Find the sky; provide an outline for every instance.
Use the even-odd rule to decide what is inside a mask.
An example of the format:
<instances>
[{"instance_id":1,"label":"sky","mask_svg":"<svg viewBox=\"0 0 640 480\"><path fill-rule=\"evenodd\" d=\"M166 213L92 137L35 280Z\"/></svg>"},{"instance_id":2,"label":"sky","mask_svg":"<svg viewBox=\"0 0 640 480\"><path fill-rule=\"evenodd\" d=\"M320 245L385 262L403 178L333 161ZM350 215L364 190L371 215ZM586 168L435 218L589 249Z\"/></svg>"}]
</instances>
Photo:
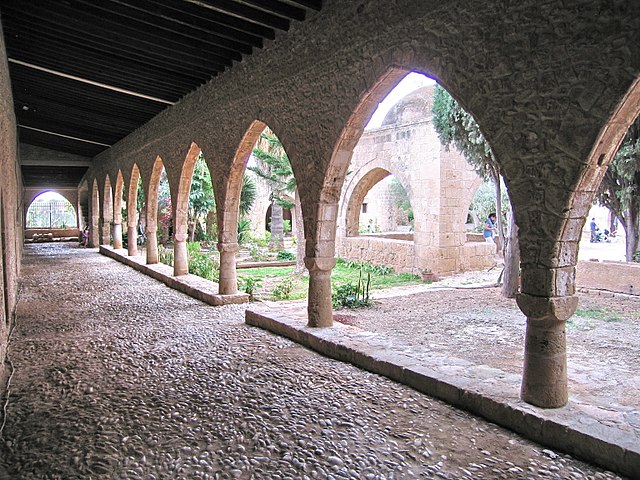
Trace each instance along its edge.
<instances>
[{"instance_id":1,"label":"sky","mask_svg":"<svg viewBox=\"0 0 640 480\"><path fill-rule=\"evenodd\" d=\"M383 120L389 110L401 99L408 94L421 87L434 84L434 80L419 73L411 72L391 91L379 105L365 129L368 130L380 127Z\"/></svg>"}]
</instances>

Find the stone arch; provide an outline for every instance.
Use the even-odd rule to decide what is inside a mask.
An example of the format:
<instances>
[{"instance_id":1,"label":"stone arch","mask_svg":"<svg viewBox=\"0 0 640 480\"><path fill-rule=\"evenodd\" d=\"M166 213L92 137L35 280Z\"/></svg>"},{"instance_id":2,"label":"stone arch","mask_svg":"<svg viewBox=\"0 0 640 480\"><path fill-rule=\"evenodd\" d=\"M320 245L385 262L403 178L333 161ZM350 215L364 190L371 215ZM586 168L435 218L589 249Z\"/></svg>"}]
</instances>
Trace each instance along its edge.
<instances>
[{"instance_id":1,"label":"stone arch","mask_svg":"<svg viewBox=\"0 0 640 480\"><path fill-rule=\"evenodd\" d=\"M113 246L116 249L122 249L122 205L124 185L124 181L122 171L118 170L116 178L114 193L113 216L113 226L112 230Z\"/></svg>"},{"instance_id":2,"label":"stone arch","mask_svg":"<svg viewBox=\"0 0 640 480\"><path fill-rule=\"evenodd\" d=\"M557 407L566 405L568 397L565 323L575 312L578 302L575 292L575 268L580 236L596 191L608 166L613 159L630 125L640 113L640 78L636 78L620 101L606 124L602 126L580 176L577 188L572 194L558 234L555 238L539 240L552 242L551 248L540 250L537 262L527 261L522 263L522 289L517 298L518 306L527 317L527 328L525 342L525 364L521 389L521 395L524 400L535 405L545 407ZM554 235L551 230L546 236Z\"/></svg>"},{"instance_id":3,"label":"stone arch","mask_svg":"<svg viewBox=\"0 0 640 480\"><path fill-rule=\"evenodd\" d=\"M63 189L57 189L41 188L43 189L32 190L27 192L24 199L25 209L25 213L31 205L31 204L36 198L45 193L50 192L56 193L63 197L70 203L75 207L76 197L71 191Z\"/></svg>"},{"instance_id":4,"label":"stone arch","mask_svg":"<svg viewBox=\"0 0 640 480\"><path fill-rule=\"evenodd\" d=\"M196 162L201 150L196 144L192 142L182 166L174 208L174 276L185 275L188 273L187 241L188 235L188 207L192 178Z\"/></svg>"},{"instance_id":5,"label":"stone arch","mask_svg":"<svg viewBox=\"0 0 640 480\"><path fill-rule=\"evenodd\" d=\"M223 244L237 244L237 229L238 215L243 176L246 168L247 163L255 145L261 133L267 126L263 121L255 120L250 125L237 148L233 159L226 190L225 203L218 208L218 222L220 227L219 232L219 242Z\"/></svg>"},{"instance_id":6,"label":"stone arch","mask_svg":"<svg viewBox=\"0 0 640 480\"><path fill-rule=\"evenodd\" d=\"M90 198L90 227L89 245L92 247L97 247L100 243L100 197L97 179L94 179L92 183Z\"/></svg>"},{"instance_id":7,"label":"stone arch","mask_svg":"<svg viewBox=\"0 0 640 480\"><path fill-rule=\"evenodd\" d=\"M85 178L80 184L78 188L78 206L77 210L78 222L78 226L80 233L85 227L89 226L90 221L89 219L90 215L89 206L89 183Z\"/></svg>"},{"instance_id":8,"label":"stone arch","mask_svg":"<svg viewBox=\"0 0 640 480\"><path fill-rule=\"evenodd\" d=\"M360 179L354 188L348 200L345 216L346 226L346 236L358 236L359 232L359 221L362 203L367 194L372 187L390 175L392 173L380 167L374 167Z\"/></svg>"},{"instance_id":9,"label":"stone arch","mask_svg":"<svg viewBox=\"0 0 640 480\"><path fill-rule=\"evenodd\" d=\"M113 191L110 177L109 177L108 173L105 177L103 192L101 214L101 227L100 234L101 232L100 244L107 245L111 243L112 225L113 219Z\"/></svg>"},{"instance_id":10,"label":"stone arch","mask_svg":"<svg viewBox=\"0 0 640 480\"><path fill-rule=\"evenodd\" d=\"M582 228L587 217L592 199L598 188L608 167L614 158L628 130L632 124L640 115L640 76L632 84L627 92L620 101L608 122L602 128L593 146L588 158L585 170L581 178L577 189L571 199L571 209L573 213L564 228L562 241L573 242L575 236L573 230L578 227ZM635 252L626 251L628 257ZM578 225L574 224L577 217Z\"/></svg>"},{"instance_id":11,"label":"stone arch","mask_svg":"<svg viewBox=\"0 0 640 480\"><path fill-rule=\"evenodd\" d=\"M28 220L29 211L31 208L33 203L41 196L47 193L54 193L58 195L68 202L72 206L76 223L76 226L68 228L75 228L80 226L80 223L78 222L79 216L77 201L77 195L73 195L72 192L61 190L59 191L55 189L40 189L27 192L24 205L24 217L23 219L25 228L29 228L27 224Z\"/></svg>"},{"instance_id":12,"label":"stone arch","mask_svg":"<svg viewBox=\"0 0 640 480\"><path fill-rule=\"evenodd\" d=\"M161 156L157 156L153 164L145 198L146 222L146 238L147 254L146 263L151 264L158 263L158 250L157 235L158 221L157 217L158 203L158 191L161 177L164 166Z\"/></svg>"},{"instance_id":13,"label":"stone arch","mask_svg":"<svg viewBox=\"0 0 640 480\"><path fill-rule=\"evenodd\" d=\"M337 220L341 191L354 148L362 134L367 123L379 104L410 70L395 67L386 69L364 93L343 127L333 148L315 208L315 224L305 223L305 264L309 271L309 292L307 308L309 327L325 327L333 325L333 315L331 301L331 271L335 265L335 247ZM308 201L302 197L303 215L305 206L309 207Z\"/></svg>"},{"instance_id":14,"label":"stone arch","mask_svg":"<svg viewBox=\"0 0 640 480\"><path fill-rule=\"evenodd\" d=\"M131 172L129 186L127 196L127 248L129 256L134 256L138 254L137 243L138 231L137 226L139 221L137 209L138 184L141 177L139 168L136 162L134 163Z\"/></svg>"}]
</instances>

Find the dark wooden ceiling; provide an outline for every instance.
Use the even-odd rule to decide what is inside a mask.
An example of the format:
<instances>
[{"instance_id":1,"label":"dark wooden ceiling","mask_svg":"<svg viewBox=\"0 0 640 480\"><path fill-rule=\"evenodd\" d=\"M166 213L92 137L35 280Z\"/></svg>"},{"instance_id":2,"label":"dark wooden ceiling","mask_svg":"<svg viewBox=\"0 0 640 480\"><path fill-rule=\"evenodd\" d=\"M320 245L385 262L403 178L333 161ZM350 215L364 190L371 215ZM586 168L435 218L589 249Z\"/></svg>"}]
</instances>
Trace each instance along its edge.
<instances>
[{"instance_id":1,"label":"dark wooden ceiling","mask_svg":"<svg viewBox=\"0 0 640 480\"><path fill-rule=\"evenodd\" d=\"M275 38L276 31L287 31L292 21L304 21L308 12L321 10L322 0L40 0L30 1L0 0L0 13L5 39L20 139L22 143L88 157L94 156L118 141L190 92L263 46L265 40ZM39 170L32 164L22 170L25 187L46 177L72 182L77 178L77 171L68 179L64 178L64 169L45 161Z\"/></svg>"}]
</instances>

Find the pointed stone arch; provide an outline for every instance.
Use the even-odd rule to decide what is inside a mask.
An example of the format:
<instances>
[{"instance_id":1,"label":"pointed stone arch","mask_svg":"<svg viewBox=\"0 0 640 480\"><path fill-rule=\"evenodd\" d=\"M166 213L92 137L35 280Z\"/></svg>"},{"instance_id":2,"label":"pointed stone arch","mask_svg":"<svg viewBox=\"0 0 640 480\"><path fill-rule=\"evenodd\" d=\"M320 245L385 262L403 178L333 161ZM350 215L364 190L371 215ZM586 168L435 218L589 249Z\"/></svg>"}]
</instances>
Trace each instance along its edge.
<instances>
[{"instance_id":1,"label":"pointed stone arch","mask_svg":"<svg viewBox=\"0 0 640 480\"><path fill-rule=\"evenodd\" d=\"M157 156L153 164L148 184L146 187L145 203L146 219L146 247L147 256L146 261L149 265L158 263L158 243L157 236L158 220L157 216L158 208L158 193L162 172L164 169L164 164L160 156Z\"/></svg>"},{"instance_id":2,"label":"pointed stone arch","mask_svg":"<svg viewBox=\"0 0 640 480\"><path fill-rule=\"evenodd\" d=\"M114 249L122 249L122 205L124 185L124 181L122 171L118 170L116 178L114 193L113 214L113 226L112 230L113 244Z\"/></svg>"},{"instance_id":3,"label":"pointed stone arch","mask_svg":"<svg viewBox=\"0 0 640 480\"><path fill-rule=\"evenodd\" d=\"M89 246L96 247L100 244L100 194L97 179L94 179L92 183L90 197L90 227Z\"/></svg>"},{"instance_id":4,"label":"pointed stone arch","mask_svg":"<svg viewBox=\"0 0 640 480\"><path fill-rule=\"evenodd\" d=\"M259 120L254 120L249 126L236 149L231 165L230 173L226 185L226 189L223 203L217 207L218 237L218 247L220 258L219 294L237 294L237 278L235 262L235 257L238 250L237 234L240 200L243 178L248 160L260 135L268 125Z\"/></svg>"},{"instance_id":5,"label":"pointed stone arch","mask_svg":"<svg viewBox=\"0 0 640 480\"><path fill-rule=\"evenodd\" d=\"M101 208L101 213L100 244L107 245L111 243L111 238L112 230L111 226L113 221L113 192L111 179L108 174L105 177Z\"/></svg>"},{"instance_id":6,"label":"pointed stone arch","mask_svg":"<svg viewBox=\"0 0 640 480\"><path fill-rule=\"evenodd\" d=\"M400 81L410 72L406 69L394 67L386 70L363 95L343 128L333 149L327 170L323 180L318 202L315 206L315 224L305 223L306 240L305 251L305 263L310 272L308 304L308 326L313 327L324 327L333 325L333 315L331 301L331 271L335 265L335 242L339 201L343 184L354 149L368 122L378 105Z\"/></svg>"},{"instance_id":7,"label":"pointed stone arch","mask_svg":"<svg viewBox=\"0 0 640 480\"><path fill-rule=\"evenodd\" d=\"M370 189L392 173L385 169L378 167L372 169L361 178L353 190L348 200L347 207L345 214L346 226L346 236L358 236L359 232L359 223L361 208L363 201Z\"/></svg>"},{"instance_id":8,"label":"pointed stone arch","mask_svg":"<svg viewBox=\"0 0 640 480\"><path fill-rule=\"evenodd\" d=\"M543 407L560 407L568 402L566 340L565 323L576 311L578 299L575 293L575 270L580 236L594 197L606 170L613 159L630 125L640 114L640 78L636 78L620 101L606 124L602 126L585 164L576 189L570 197L570 203L554 248L546 255L553 255L553 261L545 262L541 255L537 263L522 263L522 289L517 298L518 306L527 317L527 326L525 342L525 358L521 394L522 400Z\"/></svg>"},{"instance_id":9,"label":"pointed stone arch","mask_svg":"<svg viewBox=\"0 0 640 480\"><path fill-rule=\"evenodd\" d=\"M174 213L174 276L186 275L189 269L188 264L187 246L188 232L188 210L189 200L192 178L196 162L201 150L198 145L192 142L182 164L175 204L173 207Z\"/></svg>"},{"instance_id":10,"label":"pointed stone arch","mask_svg":"<svg viewBox=\"0 0 640 480\"><path fill-rule=\"evenodd\" d=\"M137 246L138 240L138 231L137 227L139 222L137 206L138 188L139 181L141 177L139 168L136 162L134 163L131 172L127 197L127 248L129 256L134 256L138 254L138 250Z\"/></svg>"}]
</instances>

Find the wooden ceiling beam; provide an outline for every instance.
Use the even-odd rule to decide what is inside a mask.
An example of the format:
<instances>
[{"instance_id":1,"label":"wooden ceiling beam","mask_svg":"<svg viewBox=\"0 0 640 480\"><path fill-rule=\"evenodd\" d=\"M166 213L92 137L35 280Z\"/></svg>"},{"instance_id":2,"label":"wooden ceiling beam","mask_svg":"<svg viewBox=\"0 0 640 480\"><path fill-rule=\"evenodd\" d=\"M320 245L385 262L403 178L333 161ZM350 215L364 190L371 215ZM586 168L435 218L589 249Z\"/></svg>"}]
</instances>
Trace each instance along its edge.
<instances>
[{"instance_id":1,"label":"wooden ceiling beam","mask_svg":"<svg viewBox=\"0 0 640 480\"><path fill-rule=\"evenodd\" d=\"M245 33L235 28L230 27L222 23L216 22L210 18L204 18L192 15L180 9L165 5L155 0L118 0L118 3L125 4L134 8L136 7L149 13L171 21L178 22L192 28L214 34L249 48L254 47L262 48L263 44L263 39L260 35L251 33Z\"/></svg>"},{"instance_id":2,"label":"wooden ceiling beam","mask_svg":"<svg viewBox=\"0 0 640 480\"><path fill-rule=\"evenodd\" d=\"M226 41L223 38L205 31L195 29L189 26L150 13L143 9L113 0L103 0L98 3L90 3L96 8L103 10L110 11L118 15L122 18L129 18L133 22L148 25L153 28L174 34L191 43L201 43L206 44L206 50L230 58L235 61L241 61L243 53L250 53L252 49L241 44L235 44ZM83 3L88 3L87 0L79 0Z\"/></svg>"},{"instance_id":3,"label":"wooden ceiling beam","mask_svg":"<svg viewBox=\"0 0 640 480\"><path fill-rule=\"evenodd\" d=\"M212 1L206 0L186 0L187 2L224 14L228 14L233 17L237 17L246 21L263 26L270 29L276 29L286 31L289 29L289 20L280 16L274 15L269 11L264 9L260 10L248 5L231 0L216 0Z\"/></svg>"},{"instance_id":4,"label":"wooden ceiling beam","mask_svg":"<svg viewBox=\"0 0 640 480\"><path fill-rule=\"evenodd\" d=\"M150 68L156 68L188 76L196 76L209 75L211 71L201 62L192 61L188 63L183 59L170 59L165 56L136 48L126 48L119 44L90 33L86 34L73 29L46 23L37 19L27 17L19 20L19 29L14 26L18 21L8 24L5 29L5 38L9 44L16 37L26 37L33 42L40 41L40 45L53 42L81 50L90 50L95 57L116 58L122 61L132 60L131 68L141 65ZM13 21L11 12L3 15ZM219 66L220 70L224 68L223 64Z\"/></svg>"}]
</instances>

